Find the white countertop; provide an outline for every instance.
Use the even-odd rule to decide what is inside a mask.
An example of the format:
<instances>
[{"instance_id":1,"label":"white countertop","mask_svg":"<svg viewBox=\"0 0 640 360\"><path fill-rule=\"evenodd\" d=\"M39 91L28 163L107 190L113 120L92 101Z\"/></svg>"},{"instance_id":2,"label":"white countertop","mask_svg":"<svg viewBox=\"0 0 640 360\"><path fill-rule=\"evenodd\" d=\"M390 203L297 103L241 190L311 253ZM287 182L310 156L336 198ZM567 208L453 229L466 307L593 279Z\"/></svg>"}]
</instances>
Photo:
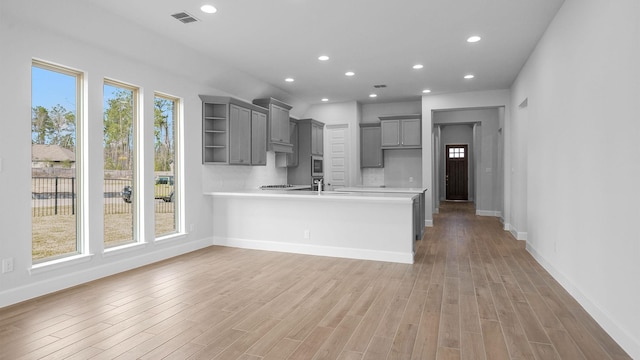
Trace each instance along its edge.
<instances>
[{"instance_id":1,"label":"white countertop","mask_svg":"<svg viewBox=\"0 0 640 360\"><path fill-rule=\"evenodd\" d=\"M353 192L386 193L400 193L417 194L425 192L428 189L424 188L407 188L385 187L377 187L357 186L352 187L335 188L334 191L343 192Z\"/></svg>"},{"instance_id":2,"label":"white countertop","mask_svg":"<svg viewBox=\"0 0 640 360\"><path fill-rule=\"evenodd\" d=\"M297 199L304 200L312 199L316 200L355 201L371 201L386 202L390 203L395 202L399 202L404 203L412 201L419 191L411 193L407 192L355 192L333 191L324 191L319 193L316 191L290 191L268 190L239 190L237 191L230 191L208 192L204 195L214 196L231 197L262 198Z\"/></svg>"}]
</instances>

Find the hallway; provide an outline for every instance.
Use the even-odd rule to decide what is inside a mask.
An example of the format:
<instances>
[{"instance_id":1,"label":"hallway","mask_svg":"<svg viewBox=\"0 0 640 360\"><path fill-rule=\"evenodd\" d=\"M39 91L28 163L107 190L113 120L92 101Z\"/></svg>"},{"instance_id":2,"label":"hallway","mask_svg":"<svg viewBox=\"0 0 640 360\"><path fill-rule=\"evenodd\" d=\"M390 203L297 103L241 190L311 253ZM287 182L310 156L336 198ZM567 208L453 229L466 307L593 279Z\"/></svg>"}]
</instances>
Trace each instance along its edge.
<instances>
[{"instance_id":1,"label":"hallway","mask_svg":"<svg viewBox=\"0 0 640 360\"><path fill-rule=\"evenodd\" d=\"M475 210L472 203L456 202L443 202L440 206L440 213L433 216L435 227L431 229L426 238L434 240L428 243L424 264L435 264L431 278L433 283L443 282L444 286L438 345L461 350L462 358L483 358L483 352L487 359L593 359L629 359L628 355L615 343L583 309L524 249L525 242L516 241L508 232L501 230L501 225L496 218L474 216Z\"/></svg>"}]
</instances>

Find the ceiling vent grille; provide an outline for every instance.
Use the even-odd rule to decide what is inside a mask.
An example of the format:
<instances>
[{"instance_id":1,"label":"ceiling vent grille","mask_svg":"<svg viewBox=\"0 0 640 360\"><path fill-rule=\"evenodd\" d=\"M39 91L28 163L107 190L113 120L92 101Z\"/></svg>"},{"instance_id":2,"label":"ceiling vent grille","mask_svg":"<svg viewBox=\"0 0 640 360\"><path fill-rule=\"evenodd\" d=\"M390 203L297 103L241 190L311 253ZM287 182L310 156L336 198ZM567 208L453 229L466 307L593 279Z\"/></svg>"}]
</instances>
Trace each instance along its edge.
<instances>
[{"instance_id":1,"label":"ceiling vent grille","mask_svg":"<svg viewBox=\"0 0 640 360\"><path fill-rule=\"evenodd\" d=\"M374 85L373 87L378 89L381 88L385 88L388 86L383 84L377 84L379 85Z\"/></svg>"},{"instance_id":2,"label":"ceiling vent grille","mask_svg":"<svg viewBox=\"0 0 640 360\"><path fill-rule=\"evenodd\" d=\"M199 21L198 19L186 12L180 12L178 13L172 14L171 16L185 24Z\"/></svg>"}]
</instances>

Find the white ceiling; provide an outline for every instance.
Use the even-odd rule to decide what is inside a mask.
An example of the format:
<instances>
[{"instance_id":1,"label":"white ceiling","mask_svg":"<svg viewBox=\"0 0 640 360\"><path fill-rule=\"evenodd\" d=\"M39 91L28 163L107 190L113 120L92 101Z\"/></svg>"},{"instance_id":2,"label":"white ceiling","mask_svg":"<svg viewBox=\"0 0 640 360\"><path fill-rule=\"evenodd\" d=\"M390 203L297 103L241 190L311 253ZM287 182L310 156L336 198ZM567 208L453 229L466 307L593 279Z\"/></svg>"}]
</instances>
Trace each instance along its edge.
<instances>
[{"instance_id":1,"label":"white ceiling","mask_svg":"<svg viewBox=\"0 0 640 360\"><path fill-rule=\"evenodd\" d=\"M431 89L433 94L509 88L526 60L564 0L266 0L265 0L88 0L96 5L160 34L206 54L216 61L240 70L281 89L310 104L319 103L324 96L332 101L388 102L419 99L423 89ZM199 22L183 24L169 15L184 10L198 18ZM218 8L217 14L205 14L198 9L205 3L211 3ZM483 41L473 44L465 42L470 35L480 35ZM330 61L321 62L316 59L321 53L330 56ZM462 79L467 72L476 75L474 80ZM372 87L377 84L385 84L388 88L377 90ZM425 66L420 70L411 69L417 62ZM367 96L373 91L379 95L374 101ZM345 77L345 71L355 71L355 77ZM295 77L295 83L285 83L285 77Z\"/></svg>"}]
</instances>

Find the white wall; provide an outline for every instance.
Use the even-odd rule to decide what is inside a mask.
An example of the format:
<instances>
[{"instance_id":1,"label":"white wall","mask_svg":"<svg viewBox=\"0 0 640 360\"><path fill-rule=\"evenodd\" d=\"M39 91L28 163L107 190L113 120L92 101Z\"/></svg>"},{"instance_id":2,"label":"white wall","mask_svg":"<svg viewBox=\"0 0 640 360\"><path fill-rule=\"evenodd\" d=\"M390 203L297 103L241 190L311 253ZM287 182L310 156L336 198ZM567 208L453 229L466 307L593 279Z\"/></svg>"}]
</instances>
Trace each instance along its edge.
<instances>
[{"instance_id":1,"label":"white wall","mask_svg":"<svg viewBox=\"0 0 640 360\"><path fill-rule=\"evenodd\" d=\"M292 104L300 104L284 93L233 69L217 64L197 53L161 38L131 24L120 21L80 0L70 0L63 3L40 0L27 1L9 0L0 2L0 48L6 49L0 52L0 108L2 127L0 134L0 157L3 161L0 176L0 258L14 258L15 271L0 275L0 307L23 300L210 245L212 240L211 217L211 199L202 195L203 190L254 187L262 183L286 182L286 170L273 168L273 153L269 154L267 167L202 166L201 161L201 104L198 94L230 95L246 99L275 95ZM182 98L184 107L184 176L185 230L194 225L194 230L161 242L154 241L153 215L147 212L143 226L146 244L120 252L103 253L102 87L105 76L141 87L142 97L144 145L142 150L146 159L153 158L153 92L158 91ZM31 62L34 57L83 71L86 75L86 111L88 122L86 134L88 156L85 160L87 184L87 224L85 240L92 256L33 272L31 261L31 164L30 124L31 110ZM142 172L146 193L153 193L153 161L145 161ZM68 17L75 12L85 14L100 14L93 17ZM143 201L146 208L153 209L153 199ZM307 109L303 103L298 111Z\"/></svg>"},{"instance_id":2,"label":"white wall","mask_svg":"<svg viewBox=\"0 0 640 360\"><path fill-rule=\"evenodd\" d=\"M406 102L382 103L368 103L362 105L362 123L376 123L380 121L379 116L394 115L419 114L421 113L421 101L404 101Z\"/></svg>"},{"instance_id":3,"label":"white wall","mask_svg":"<svg viewBox=\"0 0 640 360\"><path fill-rule=\"evenodd\" d=\"M638 232L640 193L638 186L640 171L640 120L640 3L636 0L566 0L513 85L512 114L514 122L527 121L526 126L515 128L514 138L527 138L521 144L513 143L514 150L528 145L528 165L526 181L528 203L527 214L528 249L633 358L640 358L640 242ZM528 99L527 113L523 116L516 108L524 99Z\"/></svg>"},{"instance_id":4,"label":"white wall","mask_svg":"<svg viewBox=\"0 0 640 360\"><path fill-rule=\"evenodd\" d=\"M510 192L511 202L515 205L510 208L510 226L508 230L519 240L527 240L528 235L527 212L527 204L528 198L527 194L528 150L528 132L527 128L528 124L528 110L527 101L521 101L513 104L513 115L511 123L511 128L512 148L511 146L512 160L511 167L507 169L511 173L512 179L511 194Z\"/></svg>"}]
</instances>

